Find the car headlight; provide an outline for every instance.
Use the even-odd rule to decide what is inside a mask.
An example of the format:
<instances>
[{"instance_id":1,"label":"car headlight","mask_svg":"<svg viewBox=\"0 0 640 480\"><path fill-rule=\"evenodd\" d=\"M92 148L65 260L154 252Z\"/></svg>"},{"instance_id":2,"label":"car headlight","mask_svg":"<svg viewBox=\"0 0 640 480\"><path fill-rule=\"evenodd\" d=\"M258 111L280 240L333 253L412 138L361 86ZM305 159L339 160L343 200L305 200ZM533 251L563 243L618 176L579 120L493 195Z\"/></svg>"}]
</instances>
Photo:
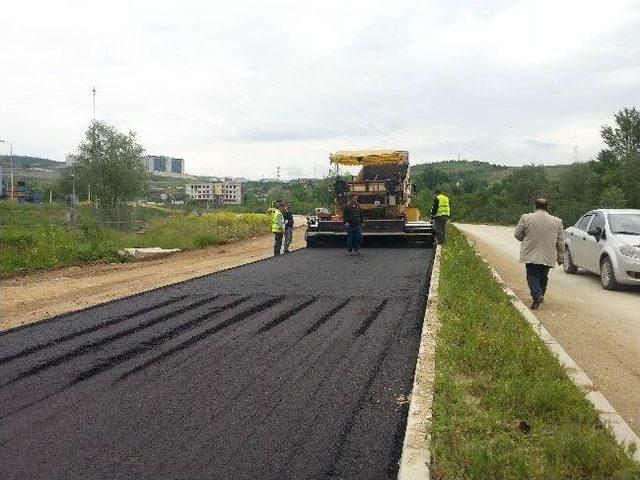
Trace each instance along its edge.
<instances>
[{"instance_id":1,"label":"car headlight","mask_svg":"<svg viewBox=\"0 0 640 480\"><path fill-rule=\"evenodd\" d=\"M619 250L621 254L630 257L638 259L640 259L640 248L633 246L624 244L619 246Z\"/></svg>"}]
</instances>

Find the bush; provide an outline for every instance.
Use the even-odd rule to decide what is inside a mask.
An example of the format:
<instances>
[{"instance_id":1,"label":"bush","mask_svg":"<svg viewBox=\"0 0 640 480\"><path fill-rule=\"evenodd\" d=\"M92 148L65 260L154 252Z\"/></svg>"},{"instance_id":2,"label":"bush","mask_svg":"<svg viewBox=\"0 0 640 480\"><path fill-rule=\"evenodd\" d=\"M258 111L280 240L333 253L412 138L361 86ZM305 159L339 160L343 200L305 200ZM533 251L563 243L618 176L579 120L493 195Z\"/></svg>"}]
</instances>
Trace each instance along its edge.
<instances>
[{"instance_id":1,"label":"bush","mask_svg":"<svg viewBox=\"0 0 640 480\"><path fill-rule=\"evenodd\" d=\"M37 241L36 237L31 233L4 231L0 230L0 244L11 246L18 248L27 248L31 247L35 245Z\"/></svg>"},{"instance_id":2,"label":"bush","mask_svg":"<svg viewBox=\"0 0 640 480\"><path fill-rule=\"evenodd\" d=\"M79 224L79 230L80 230L82 239L94 242L102 238L104 234L103 229L101 225L95 218L85 217L81 217Z\"/></svg>"}]
</instances>

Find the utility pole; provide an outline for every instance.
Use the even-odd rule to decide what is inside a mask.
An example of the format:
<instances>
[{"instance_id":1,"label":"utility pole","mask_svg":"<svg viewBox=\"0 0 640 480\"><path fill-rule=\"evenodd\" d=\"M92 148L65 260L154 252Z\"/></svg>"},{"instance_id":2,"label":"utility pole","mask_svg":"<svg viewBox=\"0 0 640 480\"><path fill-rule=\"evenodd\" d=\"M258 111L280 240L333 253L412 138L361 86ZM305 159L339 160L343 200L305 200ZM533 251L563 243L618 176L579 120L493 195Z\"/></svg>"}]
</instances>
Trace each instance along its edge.
<instances>
[{"instance_id":1,"label":"utility pole","mask_svg":"<svg viewBox=\"0 0 640 480\"><path fill-rule=\"evenodd\" d=\"M281 171L280 166L277 166L277 182L280 183L280 173Z\"/></svg>"},{"instance_id":2,"label":"utility pole","mask_svg":"<svg viewBox=\"0 0 640 480\"><path fill-rule=\"evenodd\" d=\"M95 150L95 132L96 110L96 90L94 85L92 90L93 98L93 126L92 145L91 154L92 160L94 160ZM91 201L91 185L89 182L88 187L88 198L89 204Z\"/></svg>"},{"instance_id":3,"label":"utility pole","mask_svg":"<svg viewBox=\"0 0 640 480\"><path fill-rule=\"evenodd\" d=\"M575 146L573 148L573 159L574 163L577 163L578 161L578 148L579 147Z\"/></svg>"}]
</instances>

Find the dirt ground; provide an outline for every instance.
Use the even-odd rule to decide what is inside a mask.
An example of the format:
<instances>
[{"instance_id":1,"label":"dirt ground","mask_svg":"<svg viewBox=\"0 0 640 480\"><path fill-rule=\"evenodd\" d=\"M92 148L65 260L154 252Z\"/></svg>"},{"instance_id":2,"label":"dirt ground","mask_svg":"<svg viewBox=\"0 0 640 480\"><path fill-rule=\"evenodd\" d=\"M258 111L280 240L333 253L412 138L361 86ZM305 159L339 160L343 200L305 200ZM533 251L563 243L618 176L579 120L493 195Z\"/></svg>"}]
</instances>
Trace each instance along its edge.
<instances>
[{"instance_id":1,"label":"dirt ground","mask_svg":"<svg viewBox=\"0 0 640 480\"><path fill-rule=\"evenodd\" d=\"M120 264L86 265L36 273L0 281L0 331L131 295L266 258L272 255L273 236L269 234L232 244L217 246L199 250L180 252L163 258ZM296 218L298 226L295 230L292 249L304 247L304 218Z\"/></svg>"},{"instance_id":2,"label":"dirt ground","mask_svg":"<svg viewBox=\"0 0 640 480\"><path fill-rule=\"evenodd\" d=\"M545 297L545 303L535 313L549 331L590 377L596 386L614 406L636 433L640 434L640 303L640 289L634 288L614 292L602 290L598 276L581 271L578 275L566 275L561 268L556 267L550 271L549 291ZM482 225L457 225L471 238L479 252L485 257L525 303L531 303L524 273L524 266L518 263L519 242L513 237L514 228Z\"/></svg>"}]
</instances>

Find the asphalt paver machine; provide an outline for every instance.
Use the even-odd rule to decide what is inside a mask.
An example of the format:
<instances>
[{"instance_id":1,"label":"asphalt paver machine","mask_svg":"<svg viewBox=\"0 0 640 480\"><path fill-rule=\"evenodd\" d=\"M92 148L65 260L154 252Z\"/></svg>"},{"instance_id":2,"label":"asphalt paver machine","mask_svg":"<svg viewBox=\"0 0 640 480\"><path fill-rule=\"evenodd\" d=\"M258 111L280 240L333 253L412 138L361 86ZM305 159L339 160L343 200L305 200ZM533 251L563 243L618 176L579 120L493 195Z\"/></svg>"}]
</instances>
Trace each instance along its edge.
<instances>
[{"instance_id":1,"label":"asphalt paver machine","mask_svg":"<svg viewBox=\"0 0 640 480\"><path fill-rule=\"evenodd\" d=\"M423 247L433 246L433 228L431 222L421 220L419 210L411 205L412 184L410 179L409 152L393 150L378 150L376 151L341 151L330 154L330 163L335 166L335 177L333 181L334 211L331 215L309 217L306 237L307 247L319 247L345 245L346 239L346 229L342 215L343 209L353 195L357 196L365 219L363 227L363 246L398 247L404 246ZM357 176L350 178L340 174L340 166L360 166L361 169Z\"/></svg>"}]
</instances>

